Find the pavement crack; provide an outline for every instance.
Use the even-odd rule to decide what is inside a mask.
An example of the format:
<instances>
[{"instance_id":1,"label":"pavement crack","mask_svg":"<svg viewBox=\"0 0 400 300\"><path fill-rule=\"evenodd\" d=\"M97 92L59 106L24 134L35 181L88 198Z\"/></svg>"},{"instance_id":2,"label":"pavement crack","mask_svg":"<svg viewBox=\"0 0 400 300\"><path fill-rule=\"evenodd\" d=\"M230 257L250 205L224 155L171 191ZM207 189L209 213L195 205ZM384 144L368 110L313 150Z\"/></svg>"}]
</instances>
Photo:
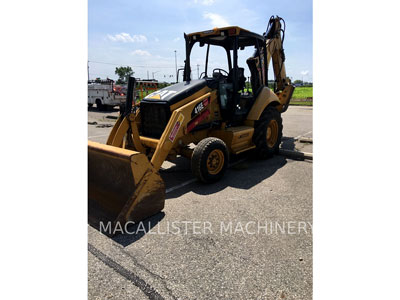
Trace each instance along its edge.
<instances>
[{"instance_id":1,"label":"pavement crack","mask_svg":"<svg viewBox=\"0 0 400 300\"><path fill-rule=\"evenodd\" d=\"M130 281L142 291L149 299L154 300L164 300L164 298L151 286L142 279L116 262L106 255L89 243L88 244L88 251L100 260L106 265L114 270L122 276Z\"/></svg>"},{"instance_id":2,"label":"pavement crack","mask_svg":"<svg viewBox=\"0 0 400 300\"><path fill-rule=\"evenodd\" d=\"M165 289L172 298L176 300L178 299L173 293L172 291L167 285L165 278L151 271L143 265L139 263L135 257L133 256L121 246L117 245L117 248L131 259L134 265L141 269L147 273L154 278L158 279L162 284Z\"/></svg>"}]
</instances>

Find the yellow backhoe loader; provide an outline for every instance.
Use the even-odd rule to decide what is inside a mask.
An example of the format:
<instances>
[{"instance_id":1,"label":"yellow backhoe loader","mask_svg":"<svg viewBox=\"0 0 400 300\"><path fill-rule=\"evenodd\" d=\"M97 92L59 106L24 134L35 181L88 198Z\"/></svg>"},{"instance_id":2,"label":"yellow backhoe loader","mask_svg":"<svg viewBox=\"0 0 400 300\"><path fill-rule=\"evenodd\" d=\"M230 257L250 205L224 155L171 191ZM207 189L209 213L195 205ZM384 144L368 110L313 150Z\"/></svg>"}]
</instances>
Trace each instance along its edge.
<instances>
[{"instance_id":1,"label":"yellow backhoe loader","mask_svg":"<svg viewBox=\"0 0 400 300\"><path fill-rule=\"evenodd\" d=\"M164 208L165 188L164 183L158 172L164 160L172 160L178 155L184 156L190 159L193 174L203 183L211 183L220 179L227 168L230 155L252 150L261 159L267 158L278 152L282 134L282 120L281 115L288 107L294 88L286 74L284 63L285 59L283 44L285 29L283 18L271 16L266 31L263 36L235 26L214 29L184 35L186 47L186 57L183 75L183 82L172 85L150 94L139 103L133 100L135 79L131 77L128 84L126 107L121 113L108 138L106 145L88 141L88 184L89 222L93 227L108 226L124 226L128 221L137 222L157 213ZM190 63L192 47L197 44L200 48L206 46L205 69L198 80L192 79ZM208 66L210 48L221 47L226 53L228 70L217 68L209 72ZM243 67L238 67L238 54L247 47L252 47L254 54L247 58L246 62L251 76L251 89L247 85ZM273 92L268 86L268 70L271 60L275 77Z\"/></svg>"}]
</instances>

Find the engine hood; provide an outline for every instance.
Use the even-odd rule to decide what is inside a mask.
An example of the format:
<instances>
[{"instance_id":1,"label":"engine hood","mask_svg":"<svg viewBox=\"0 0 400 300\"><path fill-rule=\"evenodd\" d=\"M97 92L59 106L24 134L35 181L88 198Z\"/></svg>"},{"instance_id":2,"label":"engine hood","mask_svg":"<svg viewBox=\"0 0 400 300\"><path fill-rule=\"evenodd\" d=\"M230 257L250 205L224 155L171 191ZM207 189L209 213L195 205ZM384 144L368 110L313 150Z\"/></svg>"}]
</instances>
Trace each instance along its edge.
<instances>
[{"instance_id":1,"label":"engine hood","mask_svg":"<svg viewBox=\"0 0 400 300\"><path fill-rule=\"evenodd\" d=\"M174 104L186 98L200 90L208 85L206 79L199 79L197 80L192 80L188 82L184 82L175 84L164 88L150 94L145 97L141 102L148 103L166 103L166 102L170 105Z\"/></svg>"}]
</instances>

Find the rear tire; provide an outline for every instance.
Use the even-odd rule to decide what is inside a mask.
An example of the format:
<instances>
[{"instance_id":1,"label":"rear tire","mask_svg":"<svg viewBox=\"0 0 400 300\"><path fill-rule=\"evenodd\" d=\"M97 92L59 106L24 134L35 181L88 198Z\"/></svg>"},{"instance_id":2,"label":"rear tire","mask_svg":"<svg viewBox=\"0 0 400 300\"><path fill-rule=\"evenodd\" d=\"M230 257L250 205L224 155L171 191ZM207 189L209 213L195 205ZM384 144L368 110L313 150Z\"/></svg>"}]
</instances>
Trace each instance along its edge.
<instances>
[{"instance_id":1,"label":"rear tire","mask_svg":"<svg viewBox=\"0 0 400 300\"><path fill-rule=\"evenodd\" d=\"M217 181L222 178L227 168L228 164L229 157L226 145L222 140L214 137L210 137L204 139L199 142L193 152L191 160L191 165L192 173L201 181L205 183L212 183Z\"/></svg>"},{"instance_id":2,"label":"rear tire","mask_svg":"<svg viewBox=\"0 0 400 300\"><path fill-rule=\"evenodd\" d=\"M99 111L103 111L104 110L104 106L102 104L100 99L96 99L96 106Z\"/></svg>"},{"instance_id":3,"label":"rear tire","mask_svg":"<svg viewBox=\"0 0 400 300\"><path fill-rule=\"evenodd\" d=\"M261 159L265 159L270 157L279 152L279 146L281 142L283 128L281 115L276 108L271 106L266 108L263 112L258 121L256 121L255 126L254 132L253 141L256 146L255 150L257 158Z\"/></svg>"}]
</instances>

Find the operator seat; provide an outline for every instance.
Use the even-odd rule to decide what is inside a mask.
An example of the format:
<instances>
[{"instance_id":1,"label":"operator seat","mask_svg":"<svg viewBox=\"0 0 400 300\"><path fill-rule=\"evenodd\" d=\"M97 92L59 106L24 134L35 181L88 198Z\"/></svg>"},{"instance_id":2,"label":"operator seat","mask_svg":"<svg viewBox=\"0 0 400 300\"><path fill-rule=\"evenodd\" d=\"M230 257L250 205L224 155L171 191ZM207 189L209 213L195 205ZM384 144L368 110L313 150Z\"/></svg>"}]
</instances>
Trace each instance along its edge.
<instances>
[{"instance_id":1,"label":"operator seat","mask_svg":"<svg viewBox=\"0 0 400 300\"><path fill-rule=\"evenodd\" d=\"M238 81L237 90L239 91L244 89L245 87L246 77L245 79L244 72L244 68L239 67L237 68L238 72ZM227 80L228 83L233 83L233 69L234 71L233 67L229 72Z\"/></svg>"},{"instance_id":2,"label":"operator seat","mask_svg":"<svg viewBox=\"0 0 400 300\"><path fill-rule=\"evenodd\" d=\"M262 77L259 58L258 51L259 50L255 50L254 54L246 60L251 74L251 79L250 77L252 89L254 96L257 96L261 86L262 86L261 81L262 83Z\"/></svg>"},{"instance_id":3,"label":"operator seat","mask_svg":"<svg viewBox=\"0 0 400 300\"><path fill-rule=\"evenodd\" d=\"M221 113L224 119L229 120L236 120L243 119L247 113L246 111L240 111L241 109L236 105L240 103L241 96L238 92L235 96L233 93L233 69L231 69L226 80L226 83L220 82L219 93L219 99L221 109ZM244 90L245 84L246 79L244 75L244 68L237 67L238 73L237 91Z\"/></svg>"}]
</instances>

